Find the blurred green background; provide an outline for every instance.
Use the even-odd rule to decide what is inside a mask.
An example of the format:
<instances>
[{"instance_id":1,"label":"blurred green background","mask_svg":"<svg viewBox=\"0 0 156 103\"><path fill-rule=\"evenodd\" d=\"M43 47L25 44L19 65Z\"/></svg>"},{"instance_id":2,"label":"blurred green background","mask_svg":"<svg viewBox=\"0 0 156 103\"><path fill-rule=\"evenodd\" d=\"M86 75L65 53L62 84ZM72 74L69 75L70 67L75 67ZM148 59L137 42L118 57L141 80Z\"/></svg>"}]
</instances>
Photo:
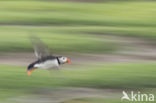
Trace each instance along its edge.
<instances>
[{"instance_id":1,"label":"blurred green background","mask_svg":"<svg viewBox=\"0 0 156 103\"><path fill-rule=\"evenodd\" d=\"M155 93L156 81L155 83L156 75L156 65L155 61L156 57L155 51L156 29L155 31L156 23L156 2L153 0L56 0L0 0L0 69L0 102L5 103L62 103L123 103L120 99L122 95L123 90L131 91L129 90L145 92ZM72 65L66 65L61 67L61 70L57 71L50 71L36 70L31 77L27 76L26 71L27 65L36 59L32 59L33 49L28 37L31 35L35 35L41 38L53 53L59 55L68 55L72 61ZM84 96L65 99L61 99L61 94L74 94L74 92L67 91L62 93L65 89L59 91L59 93L53 93L53 91L57 91L58 88L75 88L94 89L93 94L99 94L94 91L101 90L105 92L100 96L90 96L90 91ZM60 98L55 101L54 102L55 98ZM16 55L20 54L20 56Z\"/></svg>"}]
</instances>

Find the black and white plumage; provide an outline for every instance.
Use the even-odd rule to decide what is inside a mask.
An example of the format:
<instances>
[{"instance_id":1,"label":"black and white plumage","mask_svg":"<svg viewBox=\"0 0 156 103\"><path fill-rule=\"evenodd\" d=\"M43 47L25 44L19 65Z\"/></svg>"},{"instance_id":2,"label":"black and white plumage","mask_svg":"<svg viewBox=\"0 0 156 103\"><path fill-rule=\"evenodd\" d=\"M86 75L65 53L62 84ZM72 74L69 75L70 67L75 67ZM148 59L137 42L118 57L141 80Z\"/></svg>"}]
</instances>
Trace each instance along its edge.
<instances>
[{"instance_id":1,"label":"black and white plumage","mask_svg":"<svg viewBox=\"0 0 156 103\"><path fill-rule=\"evenodd\" d=\"M35 37L31 37L31 41L34 47L34 51L36 56L38 60L32 63L28 66L27 71L28 75L31 75L32 71L36 69L52 69L57 68L62 64L66 63L70 63L71 62L70 59L66 58L68 57L59 56L55 56L50 53L47 48L42 42L39 38Z\"/></svg>"}]
</instances>

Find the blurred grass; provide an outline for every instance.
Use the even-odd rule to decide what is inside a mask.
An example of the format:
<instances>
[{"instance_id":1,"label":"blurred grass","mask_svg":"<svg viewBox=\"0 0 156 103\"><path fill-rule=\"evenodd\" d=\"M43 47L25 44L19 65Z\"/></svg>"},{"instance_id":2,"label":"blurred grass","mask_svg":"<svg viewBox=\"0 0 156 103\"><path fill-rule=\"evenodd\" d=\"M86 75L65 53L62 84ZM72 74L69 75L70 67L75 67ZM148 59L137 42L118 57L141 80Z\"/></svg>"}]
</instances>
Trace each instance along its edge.
<instances>
[{"instance_id":1,"label":"blurred grass","mask_svg":"<svg viewBox=\"0 0 156 103\"><path fill-rule=\"evenodd\" d=\"M123 101L120 101L120 99L112 99L111 97L111 99L97 98L78 98L80 99L75 99L63 102L66 103L123 103ZM125 103L130 103L128 101L124 101L124 102ZM120 95L120 94L119 93L119 95Z\"/></svg>"},{"instance_id":2,"label":"blurred grass","mask_svg":"<svg viewBox=\"0 0 156 103\"><path fill-rule=\"evenodd\" d=\"M46 88L65 87L80 87L95 88L124 89L128 90L129 89L145 90L149 88L155 88L156 85L155 80L156 76L155 75L156 70L155 69L156 64L154 63L135 64L133 63L121 64L112 63L108 64L91 64L87 66L83 67L76 67L72 69L62 69L59 71L53 71L50 73L49 71L39 70L34 71L30 77L28 77L24 67L9 66L5 65L0 65L0 92L1 92L0 96L0 100L3 101L9 98L11 98L23 95L32 95L34 89ZM119 98L117 99L98 99L94 98L92 99L87 99L67 101L69 103L80 103L93 103L89 101L96 101L100 103L103 101L106 102L114 103L116 102L120 103L121 102Z\"/></svg>"},{"instance_id":3,"label":"blurred grass","mask_svg":"<svg viewBox=\"0 0 156 103\"><path fill-rule=\"evenodd\" d=\"M1 5L0 10L1 8L0 24L8 24L29 25L87 25L114 26L156 26L155 20L156 14L154 13L155 11L155 2L120 2L100 3L82 3L62 2L54 2L34 1L1 1Z\"/></svg>"},{"instance_id":4,"label":"blurred grass","mask_svg":"<svg viewBox=\"0 0 156 103\"><path fill-rule=\"evenodd\" d=\"M156 12L155 14L156 6L156 1L146 1L140 2L136 1L130 2L121 1L115 2L104 2L98 3L84 2L86 3L78 2L58 2L39 0L0 0L0 47L0 52L24 52L32 51L32 46L27 37L32 34L39 36L51 50L55 53L60 52L89 53L109 53L117 50L118 45L111 42L103 35L115 35L130 36L141 37L156 40L156 29L155 31L156 23ZM36 88L47 88L71 86L77 87L100 88L109 88L116 89L131 88L136 89L155 88L156 85L155 80L156 76L155 75L156 70L155 69L156 64L154 63L138 63L112 64L114 63L106 64L89 64L85 67L78 69L74 69L78 67L72 69L68 69L57 71L52 72L39 70L33 72L31 77L28 77L26 73L25 67L19 67L3 65L0 65L0 101L7 103L6 99L15 96L28 95L32 95L30 91ZM116 100L110 100L98 99L95 98L91 99L87 99L67 101L69 103L90 103L94 102L99 103L107 102L112 103L119 103L122 101Z\"/></svg>"},{"instance_id":5,"label":"blurred grass","mask_svg":"<svg viewBox=\"0 0 156 103\"><path fill-rule=\"evenodd\" d=\"M16 88L20 89L33 88L33 87L38 88L43 87L64 86L71 86L82 87L103 88L149 88L153 88L156 86L155 79L156 78L155 73L156 72L155 68L156 64L152 63L138 64L133 64L129 63L129 64L104 64L85 66L88 68L82 67L79 69L63 69L59 71L52 71L52 73L49 73L49 71L39 70L37 70L33 72L31 77L28 77L25 68L21 67L17 67L11 66L1 65L0 68L0 82L3 84L0 84L0 88Z\"/></svg>"},{"instance_id":6,"label":"blurred grass","mask_svg":"<svg viewBox=\"0 0 156 103\"><path fill-rule=\"evenodd\" d=\"M11 27L5 26L7 27L2 26L4 27L0 27L0 33L3 35L0 35L0 51L3 52L14 52L29 51L33 52L31 43L29 40L29 35L33 34L39 36L43 41L54 53L57 52L70 52L83 53L105 53L112 52L116 47L114 43L108 42L107 42L103 39L94 35L85 35L82 33L72 33L66 32L66 28L62 27L22 27L17 26L13 27Z\"/></svg>"},{"instance_id":7,"label":"blurred grass","mask_svg":"<svg viewBox=\"0 0 156 103\"><path fill-rule=\"evenodd\" d=\"M1 4L0 9L0 51L2 52L32 51L31 46L27 38L27 35L35 34L39 36L48 46L52 48L54 52L68 52L99 53L105 53L112 52L116 50L118 46L113 43L104 40L104 37L101 35L115 35L130 36L134 36L152 39L156 40L156 32L155 28L156 24L156 16L155 12L156 6L156 2L152 1L148 2L147 1L141 2L136 1L130 2L125 2L121 1L117 2L110 2L94 3L88 2L84 3L80 2L59 2L37 1L31 0L27 1L23 0L21 1L0 1Z\"/></svg>"},{"instance_id":8,"label":"blurred grass","mask_svg":"<svg viewBox=\"0 0 156 103\"><path fill-rule=\"evenodd\" d=\"M65 103L123 103L123 101L120 100L120 98L114 98L116 99L112 98L107 99L101 98L78 98L80 99L75 99L64 102ZM132 103L129 101L124 101L124 102L125 103ZM143 103L138 101L136 101L138 102L132 101L135 103ZM146 101L146 103L152 103L154 102L150 102ZM120 95L120 94L119 93L119 95Z\"/></svg>"}]
</instances>

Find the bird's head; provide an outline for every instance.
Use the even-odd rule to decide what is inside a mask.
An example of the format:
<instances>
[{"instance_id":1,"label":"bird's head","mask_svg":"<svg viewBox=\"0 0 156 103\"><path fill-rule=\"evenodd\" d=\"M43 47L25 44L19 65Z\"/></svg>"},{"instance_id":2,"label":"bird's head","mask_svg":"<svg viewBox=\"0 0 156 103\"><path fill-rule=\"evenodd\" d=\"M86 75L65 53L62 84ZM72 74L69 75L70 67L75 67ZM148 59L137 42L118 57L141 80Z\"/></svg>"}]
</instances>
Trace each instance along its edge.
<instances>
[{"instance_id":1,"label":"bird's head","mask_svg":"<svg viewBox=\"0 0 156 103\"><path fill-rule=\"evenodd\" d=\"M32 72L36 69L38 68L34 66L36 65L33 63L28 66L27 71L28 76L30 76Z\"/></svg>"},{"instance_id":2,"label":"bird's head","mask_svg":"<svg viewBox=\"0 0 156 103\"><path fill-rule=\"evenodd\" d=\"M59 61L61 64L68 63L68 64L72 62L71 61L70 59L66 57L61 56L57 58L60 60Z\"/></svg>"}]
</instances>

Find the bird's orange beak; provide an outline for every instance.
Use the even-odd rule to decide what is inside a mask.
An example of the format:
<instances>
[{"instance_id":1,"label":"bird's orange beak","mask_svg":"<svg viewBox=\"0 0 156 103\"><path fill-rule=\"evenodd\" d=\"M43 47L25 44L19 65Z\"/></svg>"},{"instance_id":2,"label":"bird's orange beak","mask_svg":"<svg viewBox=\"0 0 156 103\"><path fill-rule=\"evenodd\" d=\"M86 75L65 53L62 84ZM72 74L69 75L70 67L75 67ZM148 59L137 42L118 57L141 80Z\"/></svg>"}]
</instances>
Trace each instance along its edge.
<instances>
[{"instance_id":1,"label":"bird's orange beak","mask_svg":"<svg viewBox=\"0 0 156 103\"><path fill-rule=\"evenodd\" d=\"M32 72L36 69L38 68L32 68L32 69L27 71L28 76L30 76Z\"/></svg>"},{"instance_id":2,"label":"bird's orange beak","mask_svg":"<svg viewBox=\"0 0 156 103\"><path fill-rule=\"evenodd\" d=\"M71 61L68 57L67 59L67 63L70 64L71 62Z\"/></svg>"}]
</instances>

